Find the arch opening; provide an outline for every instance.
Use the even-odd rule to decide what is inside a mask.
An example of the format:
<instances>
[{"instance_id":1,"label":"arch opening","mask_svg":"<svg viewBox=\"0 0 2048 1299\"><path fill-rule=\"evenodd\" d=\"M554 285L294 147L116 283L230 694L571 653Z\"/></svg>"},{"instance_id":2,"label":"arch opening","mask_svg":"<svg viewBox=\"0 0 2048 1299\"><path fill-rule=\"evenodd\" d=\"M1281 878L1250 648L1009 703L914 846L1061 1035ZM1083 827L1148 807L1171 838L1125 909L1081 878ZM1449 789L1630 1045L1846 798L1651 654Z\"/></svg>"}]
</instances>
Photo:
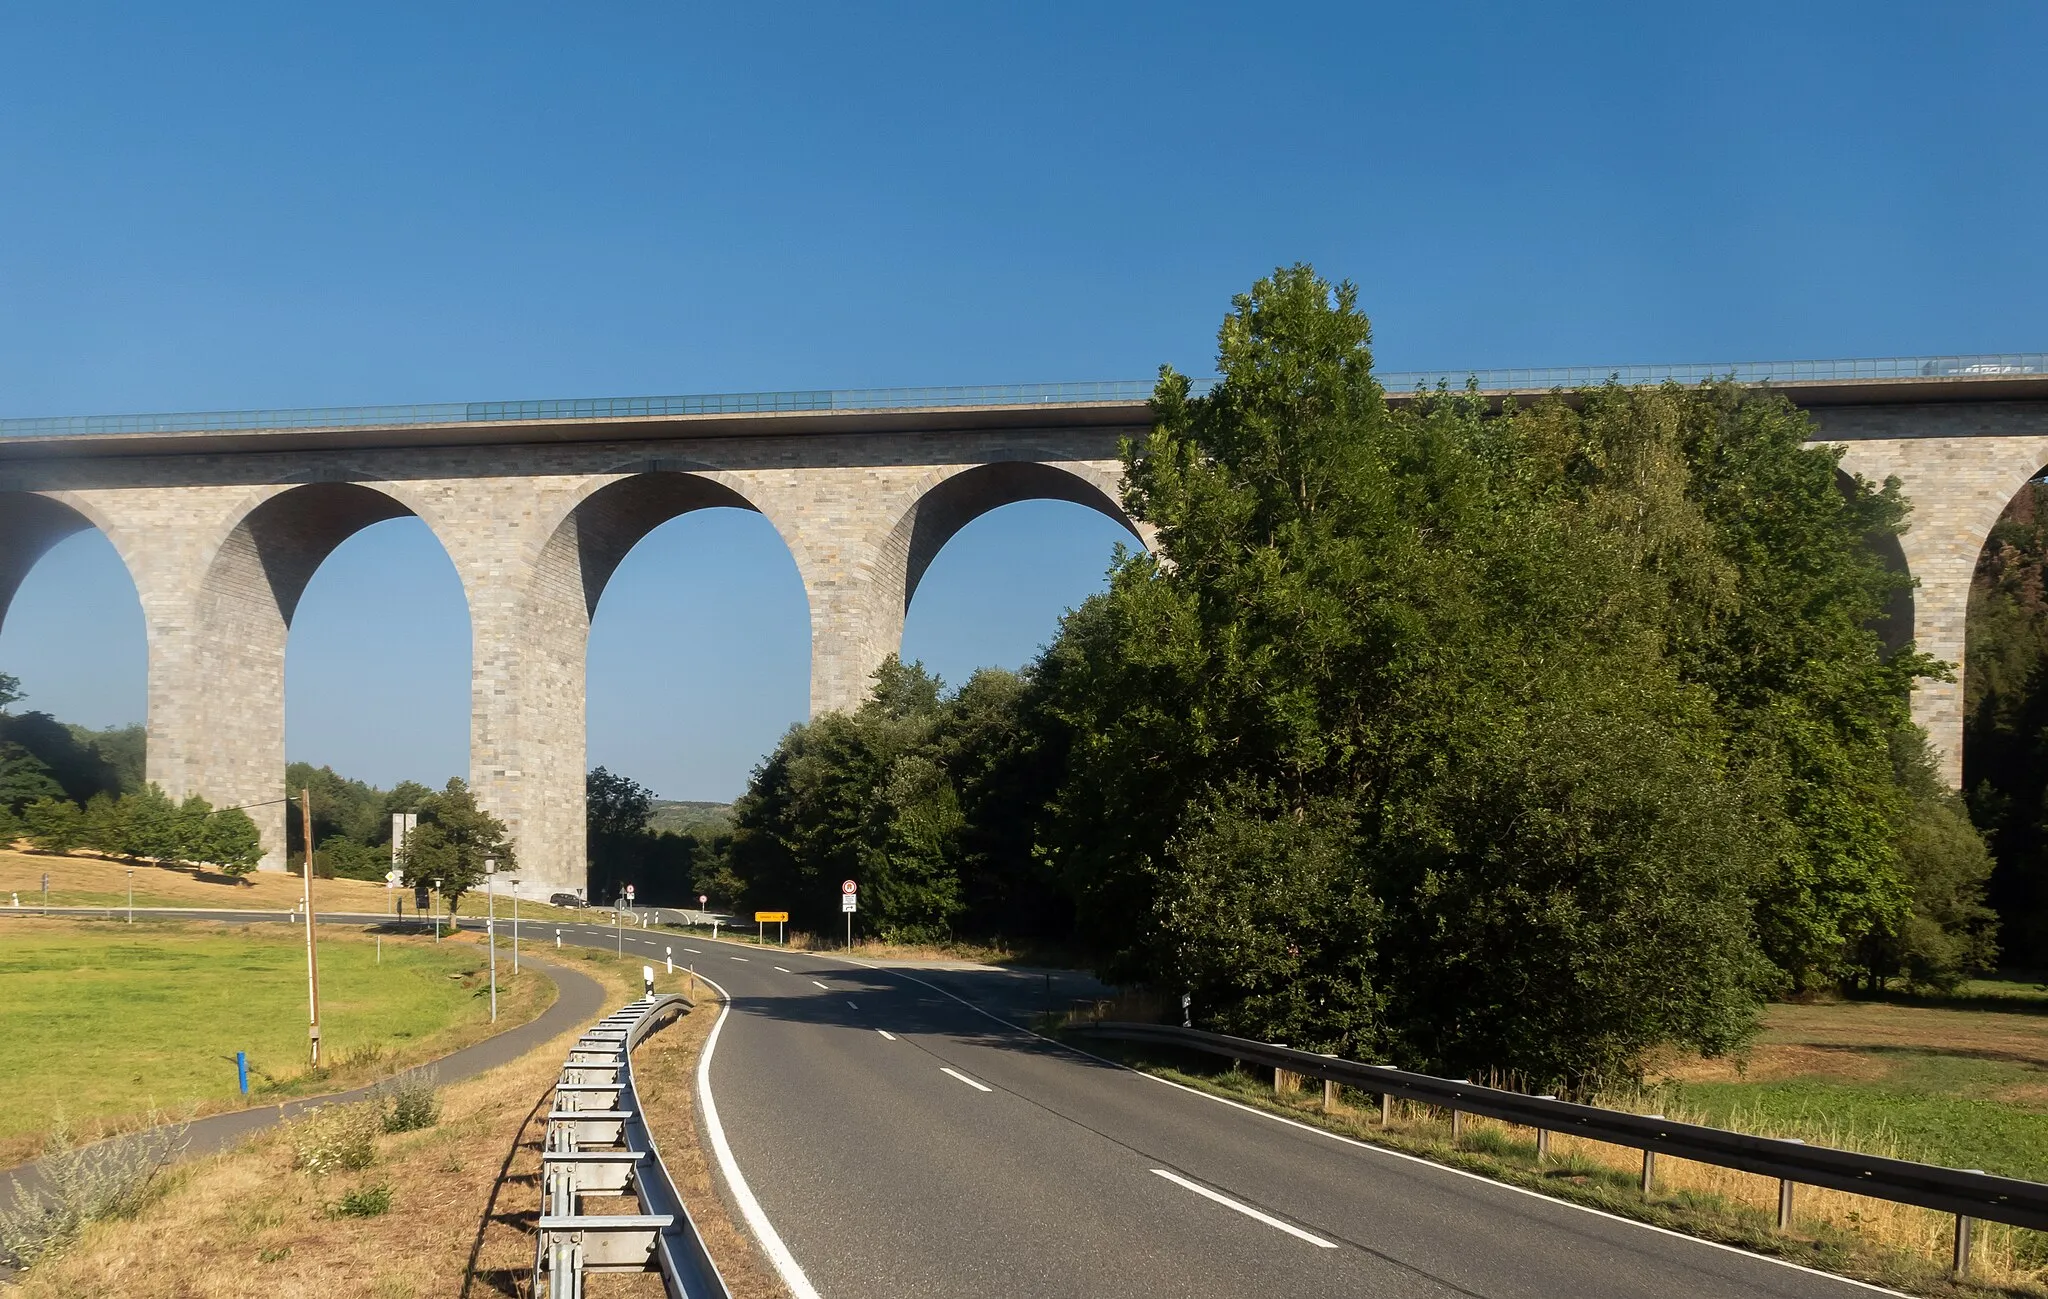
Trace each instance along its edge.
<instances>
[{"instance_id":1,"label":"arch opening","mask_svg":"<svg viewBox=\"0 0 2048 1299\"><path fill-rule=\"evenodd\" d=\"M1036 500L1063 501L1081 505L1112 520L1143 546L1145 540L1109 489L1067 468L1038 461L1018 460L988 463L953 474L928 489L896 525L885 551L893 557L899 555L902 566L901 607L906 613L925 574L938 554L960 531L984 515L1002 507Z\"/></svg>"},{"instance_id":2,"label":"arch opening","mask_svg":"<svg viewBox=\"0 0 2048 1299\"><path fill-rule=\"evenodd\" d=\"M172 698L151 700L153 738L161 734L168 741L151 752L150 775L174 798L197 792L219 806L248 804L264 840L263 869L285 869L287 838L283 797L287 764L285 661L291 626L313 576L340 545L371 525L415 515L411 507L390 493L352 481L320 481L290 487L265 497L237 518L213 555L200 586L190 648L166 666Z\"/></svg>"},{"instance_id":3,"label":"arch opening","mask_svg":"<svg viewBox=\"0 0 2048 1299\"><path fill-rule=\"evenodd\" d=\"M10 811L41 794L62 795L81 803L98 793L117 794L141 786L144 771L148 636L136 584L115 544L87 516L61 501L27 492L0 492L0 670L20 680L21 702L0 718L0 762L9 769Z\"/></svg>"},{"instance_id":4,"label":"arch opening","mask_svg":"<svg viewBox=\"0 0 2048 1299\"><path fill-rule=\"evenodd\" d=\"M1962 674L1962 781L1973 820L1984 833L1996 861L1987 899L2001 919L2001 947L2008 951L2037 950L2048 938L2048 774L2048 468L2032 476L2009 501L1984 539L1972 577L1965 620Z\"/></svg>"},{"instance_id":5,"label":"arch opening","mask_svg":"<svg viewBox=\"0 0 2048 1299\"><path fill-rule=\"evenodd\" d=\"M676 689L677 671L718 663L721 674L740 666L756 677L764 664L717 622L663 616L678 588L703 592L701 555L707 542L746 558L744 589L728 588L727 618L759 599L763 584L786 582L797 598L779 617L799 630L801 684L808 674L808 608L794 558L775 527L746 496L708 471L651 466L597 487L568 511L542 547L519 621L517 717L509 716L477 770L515 831L530 877L523 891L580 891L592 899L618 872L590 867L586 785L594 735L602 752L597 765L618 764L618 772L673 798L672 781L692 781L684 795L722 792L698 783L718 774L699 746L686 757L671 735L695 733L710 718L732 718L751 700L776 697L775 685L728 690L708 699L699 691ZM607 618L594 622L604 596L617 585L623 596L606 603ZM594 664L606 675L596 692L586 689ZM700 654L715 637L718 654ZM678 582L668 569L691 575Z\"/></svg>"}]
</instances>

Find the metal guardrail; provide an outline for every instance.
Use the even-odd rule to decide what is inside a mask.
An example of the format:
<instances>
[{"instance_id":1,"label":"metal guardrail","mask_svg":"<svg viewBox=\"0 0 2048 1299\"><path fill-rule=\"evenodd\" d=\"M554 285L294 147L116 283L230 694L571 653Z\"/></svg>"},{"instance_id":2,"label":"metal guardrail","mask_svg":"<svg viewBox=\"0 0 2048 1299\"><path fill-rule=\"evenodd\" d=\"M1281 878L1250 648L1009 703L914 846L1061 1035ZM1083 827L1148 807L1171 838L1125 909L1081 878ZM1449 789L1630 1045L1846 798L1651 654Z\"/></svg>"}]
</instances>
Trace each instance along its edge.
<instances>
[{"instance_id":1,"label":"metal guardrail","mask_svg":"<svg viewBox=\"0 0 2048 1299\"><path fill-rule=\"evenodd\" d=\"M621 419L673 416L765 414L1145 402L1154 394L1154 379L1123 380L496 401L0 419L0 437L449 425L480 423ZM1613 377L1623 384L1692 383L1728 377L1746 383L1942 377L1982 377L2048 374L2048 352L1822 360L1437 370L1378 373L1381 386L1390 394L1474 384L1483 391L1540 391L1602 385ZM1216 380L1206 377L1193 380L1196 392L1205 392Z\"/></svg>"},{"instance_id":2,"label":"metal guardrail","mask_svg":"<svg viewBox=\"0 0 2048 1299\"><path fill-rule=\"evenodd\" d=\"M1546 1133L1560 1132L1644 1151L1643 1190L1653 1186L1657 1153L1780 1179L1779 1227L1789 1227L1793 1186L1804 1184L1922 1207L1956 1216L1955 1272L1967 1271L1972 1220L1980 1219L2040 1230L2048 1229L2048 1184L1741 1133L1524 1094L1194 1029L1156 1024L1105 1022L1076 1025L1073 1031L1119 1040L1170 1046L1269 1067L1378 1095L1389 1096L1445 1108L1453 1114L1454 1133L1460 1114L1475 1114L1539 1131L1539 1154L1547 1149Z\"/></svg>"},{"instance_id":3,"label":"metal guardrail","mask_svg":"<svg viewBox=\"0 0 2048 1299\"><path fill-rule=\"evenodd\" d=\"M659 1272L670 1299L732 1299L660 1157L658 1148L638 1104L632 1076L631 1050L650 1032L691 1003L677 995L649 995L598 1022L571 1048L558 1081L547 1123L534 1276L535 1292L553 1299L582 1299L586 1272ZM638 1213L585 1213L584 1196L621 1197L631 1194L637 1201Z\"/></svg>"}]
</instances>

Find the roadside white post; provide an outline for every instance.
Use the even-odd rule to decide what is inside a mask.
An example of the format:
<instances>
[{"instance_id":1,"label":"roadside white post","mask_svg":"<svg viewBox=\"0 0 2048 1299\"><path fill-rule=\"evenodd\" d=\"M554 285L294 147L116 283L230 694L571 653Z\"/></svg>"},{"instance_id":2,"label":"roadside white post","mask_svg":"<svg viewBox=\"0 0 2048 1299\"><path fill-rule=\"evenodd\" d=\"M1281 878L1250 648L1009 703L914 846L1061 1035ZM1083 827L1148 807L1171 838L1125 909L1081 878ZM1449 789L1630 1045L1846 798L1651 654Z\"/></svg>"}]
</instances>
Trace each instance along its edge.
<instances>
[{"instance_id":1,"label":"roadside white post","mask_svg":"<svg viewBox=\"0 0 2048 1299\"><path fill-rule=\"evenodd\" d=\"M128 905L127 910L127 923L132 925L134 920L133 913L134 908L133 901L133 882L134 872L133 868L127 868Z\"/></svg>"},{"instance_id":2,"label":"roadside white post","mask_svg":"<svg viewBox=\"0 0 2048 1299\"><path fill-rule=\"evenodd\" d=\"M561 931L558 927L555 931L555 947L559 950L561 947Z\"/></svg>"},{"instance_id":3,"label":"roadside white post","mask_svg":"<svg viewBox=\"0 0 2048 1299\"><path fill-rule=\"evenodd\" d=\"M513 967L516 975L520 969L519 922L519 879L516 875L509 878L509 883L513 890Z\"/></svg>"},{"instance_id":4,"label":"roadside white post","mask_svg":"<svg viewBox=\"0 0 2048 1299\"><path fill-rule=\"evenodd\" d=\"M665 965L666 973L673 974L672 947L665 947Z\"/></svg>"},{"instance_id":5,"label":"roadside white post","mask_svg":"<svg viewBox=\"0 0 2048 1299\"><path fill-rule=\"evenodd\" d=\"M484 869L487 891L487 940L489 952L491 1012L491 1022L495 1023L497 1019L497 987L496 974L494 893L495 859L487 856L484 861Z\"/></svg>"},{"instance_id":6,"label":"roadside white post","mask_svg":"<svg viewBox=\"0 0 2048 1299\"><path fill-rule=\"evenodd\" d=\"M1782 1232L1791 1231L1794 1212L1794 1190L1795 1184L1790 1178L1781 1178L1780 1182L1778 1202L1777 1229ZM1804 1144L1803 1139L1787 1139L1787 1144Z\"/></svg>"}]
</instances>

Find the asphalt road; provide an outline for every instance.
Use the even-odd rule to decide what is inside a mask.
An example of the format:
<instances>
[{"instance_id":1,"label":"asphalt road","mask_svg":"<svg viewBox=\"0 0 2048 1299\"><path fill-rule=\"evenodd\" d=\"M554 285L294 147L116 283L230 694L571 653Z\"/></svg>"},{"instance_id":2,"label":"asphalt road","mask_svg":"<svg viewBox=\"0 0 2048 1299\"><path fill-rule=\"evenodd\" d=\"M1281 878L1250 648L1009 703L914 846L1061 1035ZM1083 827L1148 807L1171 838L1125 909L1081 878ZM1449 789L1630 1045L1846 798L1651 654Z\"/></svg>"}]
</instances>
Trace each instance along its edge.
<instances>
[{"instance_id":1,"label":"asphalt road","mask_svg":"<svg viewBox=\"0 0 2048 1299\"><path fill-rule=\"evenodd\" d=\"M710 1069L711 1088L736 1160L766 1215L817 1292L828 1299L996 1294L1041 1296L1468 1295L1500 1299L1619 1299L1623 1296L1838 1298L1872 1289L1587 1211L1216 1102L1045 1041L1009 1023L1046 999L1042 978L1008 972L865 966L834 959L668 933L567 926L563 937L660 959L666 948L727 989L734 1000Z\"/></svg>"},{"instance_id":2,"label":"asphalt road","mask_svg":"<svg viewBox=\"0 0 2048 1299\"><path fill-rule=\"evenodd\" d=\"M695 967L732 995L708 1078L736 1164L809 1285L825 1299L982 1295L1166 1297L1304 1294L1390 1297L1461 1295L1501 1299L1600 1299L1678 1295L1720 1299L1827 1299L1874 1292L1866 1287L1584 1210L1221 1103L1047 1042L1016 1025L1032 1009L1092 990L1068 977L973 969L889 968L665 931L548 922L524 927L529 950L567 941ZM176 912L182 918L281 921L282 913Z\"/></svg>"}]
</instances>

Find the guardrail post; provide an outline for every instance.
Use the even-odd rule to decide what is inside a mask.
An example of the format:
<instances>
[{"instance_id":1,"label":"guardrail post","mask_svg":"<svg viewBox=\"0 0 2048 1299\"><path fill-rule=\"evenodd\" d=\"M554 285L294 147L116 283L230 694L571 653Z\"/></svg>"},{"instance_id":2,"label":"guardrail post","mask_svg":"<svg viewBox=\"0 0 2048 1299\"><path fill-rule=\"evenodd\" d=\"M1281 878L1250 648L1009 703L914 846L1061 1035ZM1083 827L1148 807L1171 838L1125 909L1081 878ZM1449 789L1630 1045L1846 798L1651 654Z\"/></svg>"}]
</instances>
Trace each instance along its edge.
<instances>
[{"instance_id":1,"label":"guardrail post","mask_svg":"<svg viewBox=\"0 0 2048 1299\"><path fill-rule=\"evenodd\" d=\"M1794 1209L1794 1188L1796 1184L1790 1178L1780 1178L1777 1220L1777 1231L1786 1232L1791 1231ZM1787 1139L1787 1144L1804 1144L1803 1139Z\"/></svg>"},{"instance_id":2,"label":"guardrail post","mask_svg":"<svg viewBox=\"0 0 2048 1299\"><path fill-rule=\"evenodd\" d=\"M1656 1151L1646 1148L1643 1152L1641 1179L1641 1193L1647 1196L1653 1193L1655 1184L1655 1171Z\"/></svg>"},{"instance_id":3,"label":"guardrail post","mask_svg":"<svg viewBox=\"0 0 2048 1299\"><path fill-rule=\"evenodd\" d=\"M1392 1099L1391 1093L1383 1092L1380 1095L1380 1121L1383 1128L1391 1124Z\"/></svg>"},{"instance_id":4,"label":"guardrail post","mask_svg":"<svg viewBox=\"0 0 2048 1299\"><path fill-rule=\"evenodd\" d=\"M1538 1163L1545 1161L1549 1157L1550 1137L1550 1130L1538 1127L1536 1131L1536 1150ZM1557 1100L1555 1094L1543 1094L1535 1098L1541 1100Z\"/></svg>"},{"instance_id":5,"label":"guardrail post","mask_svg":"<svg viewBox=\"0 0 2048 1299\"><path fill-rule=\"evenodd\" d=\"M1463 1112L1453 1107L1450 1112L1451 1118L1451 1141L1455 1145L1461 1142L1463 1133Z\"/></svg>"},{"instance_id":6,"label":"guardrail post","mask_svg":"<svg viewBox=\"0 0 2048 1299\"><path fill-rule=\"evenodd\" d=\"M1953 1259L1952 1272L1956 1278L1963 1278L1968 1275L1973 1219L1959 1214L1955 1219Z\"/></svg>"}]
</instances>

